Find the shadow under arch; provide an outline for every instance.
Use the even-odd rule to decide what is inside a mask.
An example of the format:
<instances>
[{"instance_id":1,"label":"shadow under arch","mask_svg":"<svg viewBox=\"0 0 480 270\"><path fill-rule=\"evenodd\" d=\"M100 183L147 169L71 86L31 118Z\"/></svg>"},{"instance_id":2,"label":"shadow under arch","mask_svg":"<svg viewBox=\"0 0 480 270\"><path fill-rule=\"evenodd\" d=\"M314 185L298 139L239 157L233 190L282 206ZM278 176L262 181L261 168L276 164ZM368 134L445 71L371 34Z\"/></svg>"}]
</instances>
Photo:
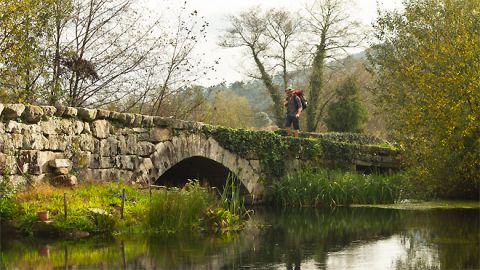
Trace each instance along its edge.
<instances>
[{"instance_id":1,"label":"shadow under arch","mask_svg":"<svg viewBox=\"0 0 480 270\"><path fill-rule=\"evenodd\" d=\"M195 156L184 159L170 168L165 172L155 181L155 185L158 185L170 187L182 187L190 180L198 180L203 187L214 187L221 191L223 190L228 179L235 180L236 185L240 185L241 189L241 194L248 194L248 190L236 176L235 174L222 164L208 158L201 156Z\"/></svg>"}]
</instances>

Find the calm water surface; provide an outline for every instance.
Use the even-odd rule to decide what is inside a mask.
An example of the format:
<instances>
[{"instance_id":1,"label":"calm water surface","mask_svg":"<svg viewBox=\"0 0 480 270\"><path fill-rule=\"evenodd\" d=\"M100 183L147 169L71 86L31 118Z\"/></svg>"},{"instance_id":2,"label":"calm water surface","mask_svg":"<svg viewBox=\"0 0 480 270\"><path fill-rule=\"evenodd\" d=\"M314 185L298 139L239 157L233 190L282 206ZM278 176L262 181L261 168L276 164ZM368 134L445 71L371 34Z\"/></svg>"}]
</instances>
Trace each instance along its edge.
<instances>
[{"instance_id":1,"label":"calm water surface","mask_svg":"<svg viewBox=\"0 0 480 270\"><path fill-rule=\"evenodd\" d=\"M279 211L264 209L257 209L246 230L239 234L220 238L194 235L160 236L144 237L136 236L125 236L113 239L90 239L78 241L16 240L3 236L1 240L0 269L209 269L411 269L480 269L480 210L404 210L361 208L345 208L332 210Z\"/></svg>"}]
</instances>

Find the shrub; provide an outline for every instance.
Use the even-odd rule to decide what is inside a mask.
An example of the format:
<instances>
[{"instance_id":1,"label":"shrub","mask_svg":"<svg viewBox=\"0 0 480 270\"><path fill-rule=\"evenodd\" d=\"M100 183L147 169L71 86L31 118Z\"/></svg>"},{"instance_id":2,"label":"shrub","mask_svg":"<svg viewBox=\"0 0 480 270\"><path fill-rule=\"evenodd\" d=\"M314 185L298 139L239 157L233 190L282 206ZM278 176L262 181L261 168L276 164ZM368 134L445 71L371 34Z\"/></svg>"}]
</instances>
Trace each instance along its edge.
<instances>
[{"instance_id":1,"label":"shrub","mask_svg":"<svg viewBox=\"0 0 480 270\"><path fill-rule=\"evenodd\" d=\"M0 222L10 220L15 217L19 209L18 208L14 201L15 192L16 192L14 185L12 184L7 170L4 170L0 179Z\"/></svg>"}]
</instances>

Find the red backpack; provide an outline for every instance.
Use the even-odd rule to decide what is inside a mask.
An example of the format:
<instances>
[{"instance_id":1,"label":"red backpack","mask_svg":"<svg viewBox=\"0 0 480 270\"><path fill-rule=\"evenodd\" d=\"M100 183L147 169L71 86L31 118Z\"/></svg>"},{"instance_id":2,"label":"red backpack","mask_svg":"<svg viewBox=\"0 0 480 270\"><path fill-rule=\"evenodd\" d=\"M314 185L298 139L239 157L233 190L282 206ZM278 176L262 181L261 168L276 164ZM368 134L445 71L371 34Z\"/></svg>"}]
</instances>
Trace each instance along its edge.
<instances>
[{"instance_id":1,"label":"red backpack","mask_svg":"<svg viewBox=\"0 0 480 270\"><path fill-rule=\"evenodd\" d=\"M302 105L302 110L306 109L308 105L308 101L305 99L304 94L302 90L294 90L292 94L299 97Z\"/></svg>"}]
</instances>

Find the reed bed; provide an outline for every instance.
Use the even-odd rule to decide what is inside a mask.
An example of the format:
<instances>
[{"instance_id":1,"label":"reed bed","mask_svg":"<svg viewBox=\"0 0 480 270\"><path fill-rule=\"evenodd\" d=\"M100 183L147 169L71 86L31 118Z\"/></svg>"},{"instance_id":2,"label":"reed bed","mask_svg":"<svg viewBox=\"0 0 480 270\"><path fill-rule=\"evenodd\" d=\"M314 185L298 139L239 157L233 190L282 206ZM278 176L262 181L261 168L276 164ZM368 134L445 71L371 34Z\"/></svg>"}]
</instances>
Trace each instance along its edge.
<instances>
[{"instance_id":1,"label":"reed bed","mask_svg":"<svg viewBox=\"0 0 480 270\"><path fill-rule=\"evenodd\" d=\"M161 190L154 193L152 202L152 206L149 212L148 223L152 230L173 233L190 230L198 225L204 214L210 209L215 208L218 204L218 200L213 193L200 186L197 181L191 181L185 185L183 189L173 188L166 190Z\"/></svg>"},{"instance_id":2,"label":"reed bed","mask_svg":"<svg viewBox=\"0 0 480 270\"><path fill-rule=\"evenodd\" d=\"M294 173L289 174L280 181L274 182L270 198L275 205L285 206L306 207L333 207L342 205L359 204L378 204L393 203L401 198L406 182L403 174L392 174L388 175L376 174L365 175L339 170L313 168L315 169L300 170Z\"/></svg>"}]
</instances>

